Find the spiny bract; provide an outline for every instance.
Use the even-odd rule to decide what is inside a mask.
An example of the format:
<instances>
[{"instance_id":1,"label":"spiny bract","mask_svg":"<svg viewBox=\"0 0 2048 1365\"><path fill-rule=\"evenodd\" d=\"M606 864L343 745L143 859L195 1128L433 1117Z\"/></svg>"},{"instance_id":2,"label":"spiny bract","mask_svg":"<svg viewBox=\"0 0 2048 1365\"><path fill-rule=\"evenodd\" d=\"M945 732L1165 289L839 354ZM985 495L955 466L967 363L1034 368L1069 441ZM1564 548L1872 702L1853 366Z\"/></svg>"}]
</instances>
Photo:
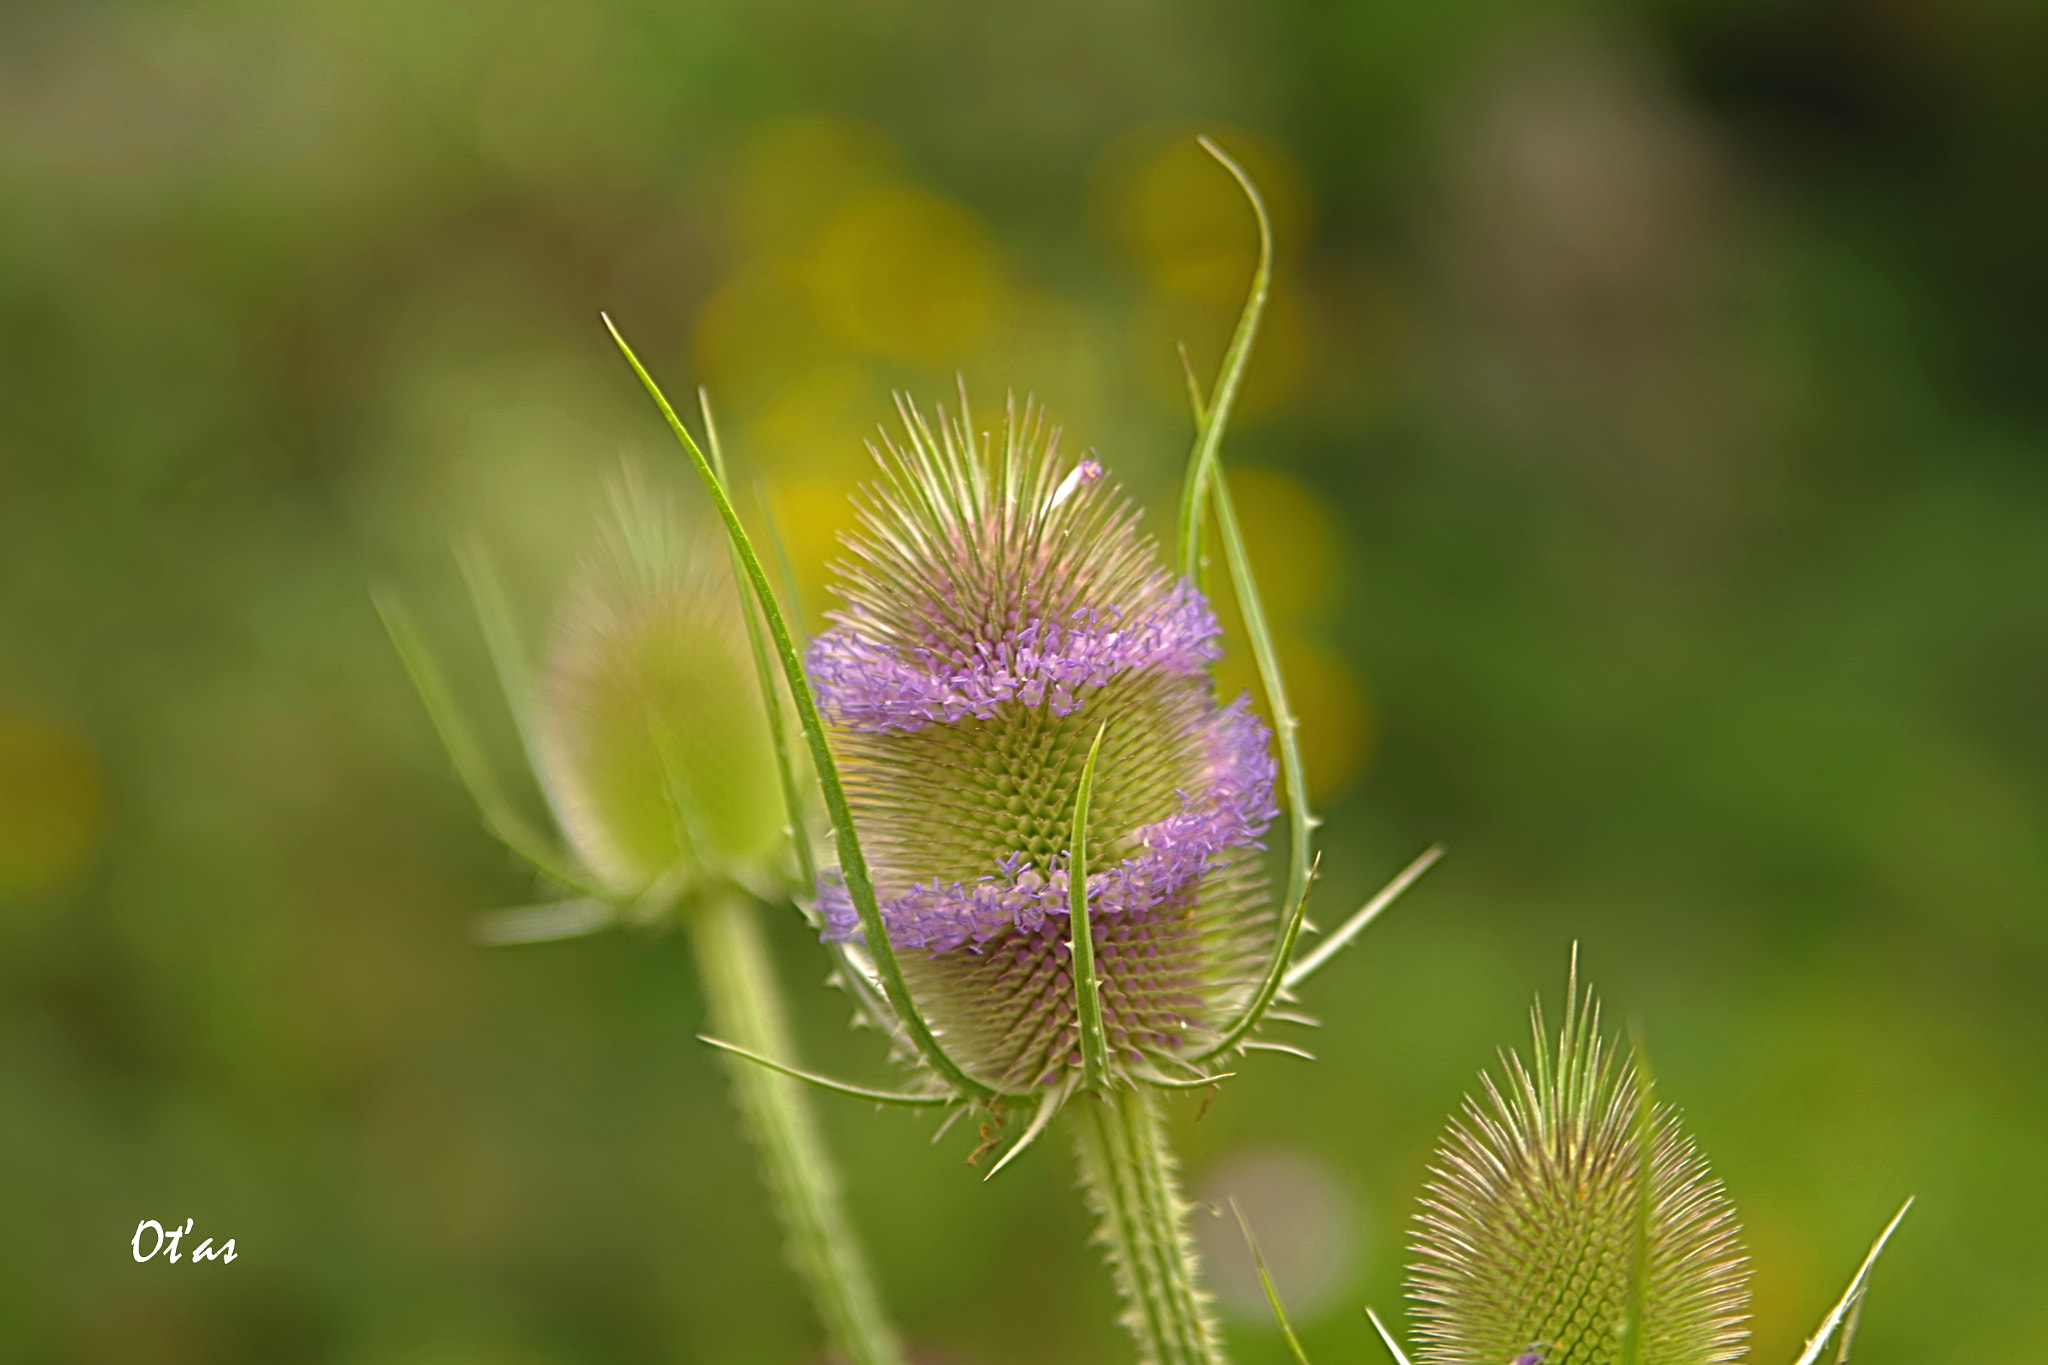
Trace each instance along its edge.
<instances>
[{"instance_id":1,"label":"spiny bract","mask_svg":"<svg viewBox=\"0 0 2048 1365\"><path fill-rule=\"evenodd\" d=\"M775 760L730 582L715 567L693 556L671 505L649 494L631 468L613 487L614 516L552 632L537 701L537 750L543 785L576 852L598 880L616 896L637 896L657 884L676 894L708 876L758 888L771 884L784 841L785 814L775 780Z\"/></svg>"},{"instance_id":2,"label":"spiny bract","mask_svg":"<svg viewBox=\"0 0 2048 1365\"><path fill-rule=\"evenodd\" d=\"M1597 1005L1573 984L1552 1058L1539 1006L1533 1017L1533 1067L1511 1052L1504 1056L1505 1084L1484 1076L1484 1103L1469 1098L1439 1148L1418 1220L1412 1286L1425 1365L1504 1365L1532 1358L1544 1365L1714 1365L1739 1359L1748 1301L1746 1264L1732 1207L1672 1109L1651 1097L1639 1067L1600 1038Z\"/></svg>"},{"instance_id":3,"label":"spiny bract","mask_svg":"<svg viewBox=\"0 0 2048 1365\"><path fill-rule=\"evenodd\" d=\"M1102 737L1088 824L1088 897L1112 1064L1129 1077L1188 1075L1181 1060L1244 995L1262 905L1255 854L1275 812L1269 735L1244 698L1219 706L1209 674L1221 631L1203 595L1162 568L1132 509L1091 458L1068 466L1035 410L1011 407L1001 450L942 413L936 433L908 403L900 405L908 441L877 452L885 477L865 494L837 589L845 603L809 651L808 668L829 727L887 928L917 1000L971 1076L1008 1094L1064 1084L1081 1064L1069 961L1068 846L1081 769L1099 729ZM854 940L861 931L846 891L828 877L819 894L828 938Z\"/></svg>"}]
</instances>

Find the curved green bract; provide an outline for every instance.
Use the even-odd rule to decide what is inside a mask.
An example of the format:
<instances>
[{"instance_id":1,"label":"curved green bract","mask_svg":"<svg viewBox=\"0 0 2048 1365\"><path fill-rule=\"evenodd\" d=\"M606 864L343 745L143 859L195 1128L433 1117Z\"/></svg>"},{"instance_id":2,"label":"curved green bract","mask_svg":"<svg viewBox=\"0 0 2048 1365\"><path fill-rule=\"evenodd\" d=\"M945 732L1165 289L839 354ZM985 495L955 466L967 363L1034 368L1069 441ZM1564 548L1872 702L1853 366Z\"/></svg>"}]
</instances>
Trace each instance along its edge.
<instances>
[{"instance_id":1,"label":"curved green bract","mask_svg":"<svg viewBox=\"0 0 2048 1365\"><path fill-rule=\"evenodd\" d=\"M817 870L806 828L807 813L787 736L783 709L759 616L750 594L742 594L742 613L757 682L775 756L777 775L784 803L788 839L796 861L799 885L807 890L817 885ZM730 482L708 392L700 387L699 400L711 461L720 482ZM736 582L744 577L744 566L736 548L729 546Z\"/></svg>"},{"instance_id":2,"label":"curved green bract","mask_svg":"<svg viewBox=\"0 0 2048 1365\"><path fill-rule=\"evenodd\" d=\"M1205 578L1204 547L1206 501L1220 443L1229 420L1271 288L1274 251L1271 221L1261 197L1247 174L1209 138L1200 137L1199 144L1231 174L1245 194L1255 216L1260 246L1250 289L1209 399L1204 403L1190 371L1190 393L1197 406L1198 433L1181 494L1177 531L1177 557L1180 574L1202 587Z\"/></svg>"},{"instance_id":3,"label":"curved green bract","mask_svg":"<svg viewBox=\"0 0 2048 1365\"><path fill-rule=\"evenodd\" d=\"M1226 562L1274 725L1286 795L1290 830L1289 877L1282 905L1301 904L1306 897L1313 858L1311 832L1316 822L1310 808L1298 737L1299 723L1290 706L1269 624L1219 459L1219 449L1270 291L1273 266L1273 232L1263 200L1242 168L1205 136L1200 143L1239 183L1254 214L1259 232L1259 255L1244 308L1208 402L1204 405L1191 380L1198 434L1184 475L1177 543L1179 567L1183 575L1201 587L1206 577L1204 542L1207 507L1212 498L1224 544Z\"/></svg>"},{"instance_id":4,"label":"curved green bract","mask_svg":"<svg viewBox=\"0 0 2048 1365\"><path fill-rule=\"evenodd\" d=\"M942 1048L915 1007L880 915L868 867L861 850L835 762L826 741L824 728L787 623L758 556L717 473L657 385L608 316L604 323L627 361L661 411L709 491L767 624L811 752L833 827L846 888L860 918L869 951L887 997L919 1055L962 1094L987 1097L993 1090L968 1076Z\"/></svg>"},{"instance_id":5,"label":"curved green bract","mask_svg":"<svg viewBox=\"0 0 2048 1365\"><path fill-rule=\"evenodd\" d=\"M1085 759L1076 792L1070 839L1069 890L1071 944L1084 1083L1092 1092L1102 1089L1108 1077L1108 1053L1092 929L1089 918L1088 869L1088 839L1090 806L1095 783L1096 768L1107 723L1099 727Z\"/></svg>"}]
</instances>

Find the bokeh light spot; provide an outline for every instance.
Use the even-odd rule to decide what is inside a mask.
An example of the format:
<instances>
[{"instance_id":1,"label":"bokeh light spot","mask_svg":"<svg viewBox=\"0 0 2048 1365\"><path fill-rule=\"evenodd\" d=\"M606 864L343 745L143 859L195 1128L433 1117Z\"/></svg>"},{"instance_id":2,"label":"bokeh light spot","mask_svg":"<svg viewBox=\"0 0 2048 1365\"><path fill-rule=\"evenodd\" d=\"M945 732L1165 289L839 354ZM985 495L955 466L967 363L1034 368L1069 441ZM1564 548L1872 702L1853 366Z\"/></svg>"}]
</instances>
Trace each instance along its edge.
<instances>
[{"instance_id":1,"label":"bokeh light spot","mask_svg":"<svg viewBox=\"0 0 2048 1365\"><path fill-rule=\"evenodd\" d=\"M795 572L807 620L814 629L822 625L824 611L838 603L826 590L830 563L841 555L840 535L852 525L851 497L857 485L848 479L817 476L779 480L770 489L769 500Z\"/></svg>"},{"instance_id":2,"label":"bokeh light spot","mask_svg":"<svg viewBox=\"0 0 2048 1365\"><path fill-rule=\"evenodd\" d=\"M26 714L0 712L0 898L23 898L59 890L77 877L99 840L103 826L104 794L98 761L88 741L66 726Z\"/></svg>"},{"instance_id":3,"label":"bokeh light spot","mask_svg":"<svg viewBox=\"0 0 2048 1365\"><path fill-rule=\"evenodd\" d=\"M753 137L744 153L732 210L743 246L761 255L791 255L805 251L838 208L848 199L901 177L900 158L884 133L868 124L845 118L794 118L771 123Z\"/></svg>"},{"instance_id":4,"label":"bokeh light spot","mask_svg":"<svg viewBox=\"0 0 2048 1365\"><path fill-rule=\"evenodd\" d=\"M1272 468L1242 467L1226 471L1235 511L1255 564L1262 601L1270 616L1294 618L1336 598L1341 565L1336 529L1316 493L1297 477Z\"/></svg>"},{"instance_id":5,"label":"bokeh light spot","mask_svg":"<svg viewBox=\"0 0 2048 1365\"><path fill-rule=\"evenodd\" d=\"M1136 317L1130 346L1155 402L1183 412L1187 407L1187 387L1178 348L1185 345L1197 376L1205 386L1212 382L1236 325L1250 277L1249 264L1237 278L1238 295L1228 308L1169 294L1148 298ZM1280 280L1272 290L1232 413L1237 420L1254 419L1283 409L1302 388L1312 356L1311 316L1299 292Z\"/></svg>"},{"instance_id":6,"label":"bokeh light spot","mask_svg":"<svg viewBox=\"0 0 2048 1365\"><path fill-rule=\"evenodd\" d=\"M1143 128L1112 148L1101 164L1099 196L1108 234L1143 273L1150 289L1134 320L1131 349L1155 398L1171 408L1185 409L1187 392L1176 349L1184 343L1204 384L1213 376L1238 320L1258 257L1256 222L1236 181L1201 148L1190 129ZM1257 182L1275 226L1276 279L1238 401L1236 416L1253 419L1280 408L1300 389L1312 355L1311 313L1291 280L1290 260L1306 233L1310 201L1304 182L1281 151L1253 135L1227 129L1212 136Z\"/></svg>"},{"instance_id":7,"label":"bokeh light spot","mask_svg":"<svg viewBox=\"0 0 2048 1365\"><path fill-rule=\"evenodd\" d=\"M840 360L815 366L792 378L756 407L755 414L745 425L745 457L777 475L794 475L844 469L860 461L863 440L874 440L877 422L887 410L866 369L854 361Z\"/></svg>"},{"instance_id":8,"label":"bokeh light spot","mask_svg":"<svg viewBox=\"0 0 2048 1365\"><path fill-rule=\"evenodd\" d=\"M947 364L961 362L998 319L1007 289L1004 267L992 235L975 215L955 202L907 185L875 189L849 202L822 231L812 259L812 281L821 317L835 333L859 351L884 359L913 364Z\"/></svg>"},{"instance_id":9,"label":"bokeh light spot","mask_svg":"<svg viewBox=\"0 0 2048 1365\"><path fill-rule=\"evenodd\" d=\"M1221 1211L1221 1218L1197 1217L1194 1221L1204 1263L1211 1268L1216 1295L1236 1315L1271 1323L1270 1308L1230 1204L1233 1199L1249 1221L1270 1274L1293 1322L1304 1323L1336 1306L1341 1292L1351 1281L1358 1260L1361 1238L1355 1195L1332 1165L1303 1150L1276 1145L1248 1148L1226 1157L1208 1171L1199 1186L1199 1200Z\"/></svg>"},{"instance_id":10,"label":"bokeh light spot","mask_svg":"<svg viewBox=\"0 0 2048 1365\"><path fill-rule=\"evenodd\" d=\"M1293 476L1274 469L1242 468L1229 472L1233 499L1249 550L1292 707L1311 741L1303 745L1303 761L1311 798L1319 802L1342 793L1361 772L1369 753L1373 729L1370 697L1354 670L1341 655L1317 642L1308 626L1321 608L1334 600L1344 566L1336 528L1312 489ZM1219 694L1227 698L1248 690L1263 717L1271 718L1227 576L1217 567L1210 582L1225 629L1225 656L1217 671Z\"/></svg>"},{"instance_id":11,"label":"bokeh light spot","mask_svg":"<svg viewBox=\"0 0 2048 1365\"><path fill-rule=\"evenodd\" d=\"M1155 292L1234 310L1241 304L1247 279L1256 259L1257 239L1254 219L1237 184L1196 141L1192 130L1153 127L1140 130L1117 144L1104 159L1101 175L1111 230L1124 252L1141 267ZM1237 129L1205 130L1253 178L1273 220L1278 251L1284 260L1306 235L1311 211L1305 183L1284 153L1265 140Z\"/></svg>"},{"instance_id":12,"label":"bokeh light spot","mask_svg":"<svg viewBox=\"0 0 2048 1365\"><path fill-rule=\"evenodd\" d=\"M1320 803L1343 793L1364 769L1373 736L1373 711L1368 693L1355 672L1340 655L1301 636L1292 625L1277 623L1274 628L1276 650L1291 706L1301 724L1303 766L1311 800ZM1255 663L1239 632L1226 631L1226 658L1217 666L1217 691L1226 699L1248 691L1259 714L1271 724L1271 714L1264 701Z\"/></svg>"},{"instance_id":13,"label":"bokeh light spot","mask_svg":"<svg viewBox=\"0 0 2048 1365\"><path fill-rule=\"evenodd\" d=\"M831 361L839 351L821 327L808 287L790 267L777 261L744 265L721 283L704 304L695 323L693 351L699 372L722 406L730 404L746 411L765 401L779 387L812 367Z\"/></svg>"}]
</instances>

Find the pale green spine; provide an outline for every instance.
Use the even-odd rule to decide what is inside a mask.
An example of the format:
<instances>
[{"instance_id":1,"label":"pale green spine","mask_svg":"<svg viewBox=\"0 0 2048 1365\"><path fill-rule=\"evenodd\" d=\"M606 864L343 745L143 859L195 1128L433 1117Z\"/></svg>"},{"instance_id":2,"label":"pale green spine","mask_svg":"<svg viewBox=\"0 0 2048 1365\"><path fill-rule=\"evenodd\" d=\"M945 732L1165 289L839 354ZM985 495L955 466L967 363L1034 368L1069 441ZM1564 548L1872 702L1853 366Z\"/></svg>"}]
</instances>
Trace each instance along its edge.
<instances>
[{"instance_id":1,"label":"pale green spine","mask_svg":"<svg viewBox=\"0 0 2048 1365\"><path fill-rule=\"evenodd\" d=\"M1099 1240L1107 1247L1119 1293L1126 1306L1123 1320L1137 1342L1140 1365L1223 1365L1225 1360L1206 1293L1199 1286L1196 1254L1188 1231L1188 1206L1180 1191L1177 1163L1165 1136L1157 1099L1149 1087L1081 1092L1072 1105L1082 1183L1091 1209L1100 1221Z\"/></svg>"},{"instance_id":2,"label":"pale green spine","mask_svg":"<svg viewBox=\"0 0 2048 1365\"><path fill-rule=\"evenodd\" d=\"M852 1230L836 1174L825 1153L810 1106L797 1081L747 1060L726 1058L736 1104L759 1151L770 1193L784 1226L787 1252L821 1317L828 1337L853 1365L903 1365L902 1347L884 1312L875 1285ZM722 1037L759 1054L776 1058L795 1055L754 904L738 892L716 891L685 913L713 1025Z\"/></svg>"}]
</instances>

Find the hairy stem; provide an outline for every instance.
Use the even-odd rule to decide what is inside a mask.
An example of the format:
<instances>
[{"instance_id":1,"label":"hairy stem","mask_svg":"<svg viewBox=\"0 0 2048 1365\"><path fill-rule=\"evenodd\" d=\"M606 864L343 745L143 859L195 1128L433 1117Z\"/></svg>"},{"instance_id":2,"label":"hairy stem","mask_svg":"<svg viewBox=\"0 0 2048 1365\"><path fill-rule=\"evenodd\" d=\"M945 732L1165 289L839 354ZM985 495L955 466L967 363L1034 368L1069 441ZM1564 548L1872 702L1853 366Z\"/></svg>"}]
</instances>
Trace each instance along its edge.
<instances>
[{"instance_id":1,"label":"hairy stem","mask_svg":"<svg viewBox=\"0 0 2048 1365\"><path fill-rule=\"evenodd\" d=\"M1206 1293L1199 1286L1197 1260L1187 1226L1187 1205L1180 1192L1177 1164L1166 1141L1157 1101L1149 1087L1118 1088L1103 1092L1083 1092L1072 1104L1083 1188L1100 1223L1099 1239L1106 1247L1125 1311L1122 1320L1135 1339L1141 1365L1225 1365Z\"/></svg>"},{"instance_id":2,"label":"hairy stem","mask_svg":"<svg viewBox=\"0 0 2048 1365\"><path fill-rule=\"evenodd\" d=\"M826 1154L807 1098L794 1079L738 1057L726 1058L736 1104L759 1151L767 1185L785 1231L787 1254L815 1305L831 1342L852 1365L903 1365L901 1344L886 1316L844 1206L837 1175ZM724 1037L758 1054L773 1057L794 1056L778 990L753 903L735 891L709 894L686 915L714 1028Z\"/></svg>"}]
</instances>

